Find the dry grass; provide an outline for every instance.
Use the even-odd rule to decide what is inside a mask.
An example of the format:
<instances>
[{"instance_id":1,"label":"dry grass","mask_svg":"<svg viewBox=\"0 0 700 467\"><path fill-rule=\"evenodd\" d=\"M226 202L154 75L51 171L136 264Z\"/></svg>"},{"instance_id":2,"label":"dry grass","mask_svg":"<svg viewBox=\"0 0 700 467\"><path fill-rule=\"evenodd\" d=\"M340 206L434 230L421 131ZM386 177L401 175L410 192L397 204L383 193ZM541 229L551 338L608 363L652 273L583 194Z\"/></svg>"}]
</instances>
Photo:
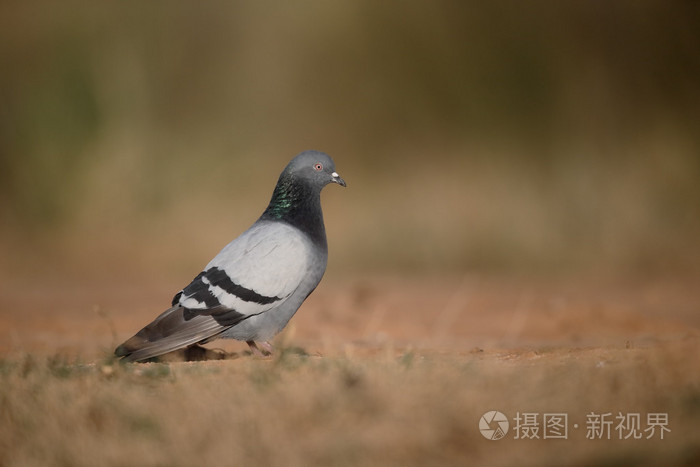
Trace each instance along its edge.
<instances>
[{"instance_id":1,"label":"dry grass","mask_svg":"<svg viewBox=\"0 0 700 467\"><path fill-rule=\"evenodd\" d=\"M700 351L697 337L643 348L554 349L547 351L474 351L460 354L384 349L362 355L307 356L293 348L280 351L274 359L262 360L246 357L216 362L123 365L107 359L97 363L79 364L55 358L43 359L29 355L2 360L0 370L0 466L62 465L344 465L464 465L470 462L495 465L696 465L700 460L700 437L696 429L700 420L700 378L695 357ZM569 440L514 440L511 432L503 441L487 441L478 431L478 418L488 410L501 410L512 419L517 412L564 412L582 427L575 431L570 425ZM668 412L670 433L662 440L586 440L585 416L590 413Z\"/></svg>"},{"instance_id":2,"label":"dry grass","mask_svg":"<svg viewBox=\"0 0 700 467\"><path fill-rule=\"evenodd\" d=\"M700 461L700 374L697 363L700 346L697 279L692 276L649 280L537 279L471 276L329 276L277 340L276 357L264 361L245 354L242 343L218 341L210 346L224 348L229 359L194 363L120 364L107 356L112 348L154 316L167 299L176 280L137 277L101 278L46 276L39 291L31 283L6 274L1 291L7 308L0 313L0 466L189 465L419 465L697 465ZM590 413L640 413L643 429L649 413L668 413L670 430L663 439L587 440L586 417ZM566 413L569 418L569 439L514 440L513 420L517 413ZM512 428L504 440L489 441L477 429L481 415L495 409L508 415Z\"/></svg>"}]
</instances>

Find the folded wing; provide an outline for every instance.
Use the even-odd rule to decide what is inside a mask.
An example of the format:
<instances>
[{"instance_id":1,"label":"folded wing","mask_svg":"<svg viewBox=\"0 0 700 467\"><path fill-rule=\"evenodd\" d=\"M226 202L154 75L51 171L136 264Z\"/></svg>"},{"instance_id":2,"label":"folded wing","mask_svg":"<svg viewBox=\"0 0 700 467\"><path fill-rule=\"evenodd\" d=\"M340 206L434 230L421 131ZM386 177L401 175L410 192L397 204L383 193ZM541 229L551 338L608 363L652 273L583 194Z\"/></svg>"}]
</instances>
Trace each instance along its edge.
<instances>
[{"instance_id":1,"label":"folded wing","mask_svg":"<svg viewBox=\"0 0 700 467\"><path fill-rule=\"evenodd\" d=\"M189 285L175 295L171 307L117 349L116 355L134 361L146 359L208 340L249 317L270 311L282 304L301 284L308 271L311 256L309 242L299 230L284 223L260 221L224 248Z\"/></svg>"}]
</instances>

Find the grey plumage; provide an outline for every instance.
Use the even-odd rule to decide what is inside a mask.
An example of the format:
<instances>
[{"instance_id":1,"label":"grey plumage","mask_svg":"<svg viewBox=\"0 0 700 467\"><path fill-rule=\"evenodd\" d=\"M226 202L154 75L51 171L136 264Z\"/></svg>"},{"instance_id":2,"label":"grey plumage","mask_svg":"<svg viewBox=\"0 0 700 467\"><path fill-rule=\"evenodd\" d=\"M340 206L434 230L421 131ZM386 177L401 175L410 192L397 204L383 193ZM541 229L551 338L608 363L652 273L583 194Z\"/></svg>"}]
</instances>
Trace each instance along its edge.
<instances>
[{"instance_id":1,"label":"grey plumage","mask_svg":"<svg viewBox=\"0 0 700 467\"><path fill-rule=\"evenodd\" d=\"M145 360L172 351L219 338L230 338L247 341L253 350L257 350L255 341L265 342L281 331L307 297L317 286L325 272L328 252L320 198L321 189L331 182L347 186L336 172L332 159L322 152L306 151L296 156L281 173L268 207L253 225L221 250L189 284L174 296L171 307L115 350L115 355L129 361Z\"/></svg>"}]
</instances>

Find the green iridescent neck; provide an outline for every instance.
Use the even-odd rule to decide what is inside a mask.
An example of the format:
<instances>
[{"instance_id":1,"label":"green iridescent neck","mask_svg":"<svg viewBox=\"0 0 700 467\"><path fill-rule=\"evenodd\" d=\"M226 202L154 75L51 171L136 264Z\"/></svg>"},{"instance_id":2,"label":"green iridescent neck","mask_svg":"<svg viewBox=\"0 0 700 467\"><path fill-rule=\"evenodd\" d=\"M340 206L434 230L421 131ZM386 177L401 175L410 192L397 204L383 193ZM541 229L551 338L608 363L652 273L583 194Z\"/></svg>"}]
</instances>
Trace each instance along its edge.
<instances>
[{"instance_id":1,"label":"green iridescent neck","mask_svg":"<svg viewBox=\"0 0 700 467\"><path fill-rule=\"evenodd\" d=\"M308 183L294 179L283 174L280 178L274 190L270 203L262 215L260 219L282 221L290 224L305 232L316 241L325 245L326 239L320 200L320 189Z\"/></svg>"},{"instance_id":2,"label":"green iridescent neck","mask_svg":"<svg viewBox=\"0 0 700 467\"><path fill-rule=\"evenodd\" d=\"M280 177L279 181L275 188L270 202L267 208L263 214L263 217L275 219L283 219L292 213L299 204L303 202L302 191L297 184L293 183L290 178Z\"/></svg>"}]
</instances>

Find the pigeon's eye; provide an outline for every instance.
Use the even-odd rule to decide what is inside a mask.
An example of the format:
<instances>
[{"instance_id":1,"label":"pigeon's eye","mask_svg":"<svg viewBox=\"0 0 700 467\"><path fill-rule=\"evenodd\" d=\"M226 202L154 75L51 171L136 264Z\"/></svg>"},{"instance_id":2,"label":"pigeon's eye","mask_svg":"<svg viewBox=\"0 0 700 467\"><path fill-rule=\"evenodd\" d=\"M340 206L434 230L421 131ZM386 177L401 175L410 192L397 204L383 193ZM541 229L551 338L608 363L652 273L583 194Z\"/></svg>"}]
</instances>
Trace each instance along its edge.
<instances>
[{"instance_id":1,"label":"pigeon's eye","mask_svg":"<svg viewBox=\"0 0 700 467\"><path fill-rule=\"evenodd\" d=\"M321 171L323 168L322 164L321 163L317 163L314 165L314 169L317 171Z\"/></svg>"}]
</instances>

